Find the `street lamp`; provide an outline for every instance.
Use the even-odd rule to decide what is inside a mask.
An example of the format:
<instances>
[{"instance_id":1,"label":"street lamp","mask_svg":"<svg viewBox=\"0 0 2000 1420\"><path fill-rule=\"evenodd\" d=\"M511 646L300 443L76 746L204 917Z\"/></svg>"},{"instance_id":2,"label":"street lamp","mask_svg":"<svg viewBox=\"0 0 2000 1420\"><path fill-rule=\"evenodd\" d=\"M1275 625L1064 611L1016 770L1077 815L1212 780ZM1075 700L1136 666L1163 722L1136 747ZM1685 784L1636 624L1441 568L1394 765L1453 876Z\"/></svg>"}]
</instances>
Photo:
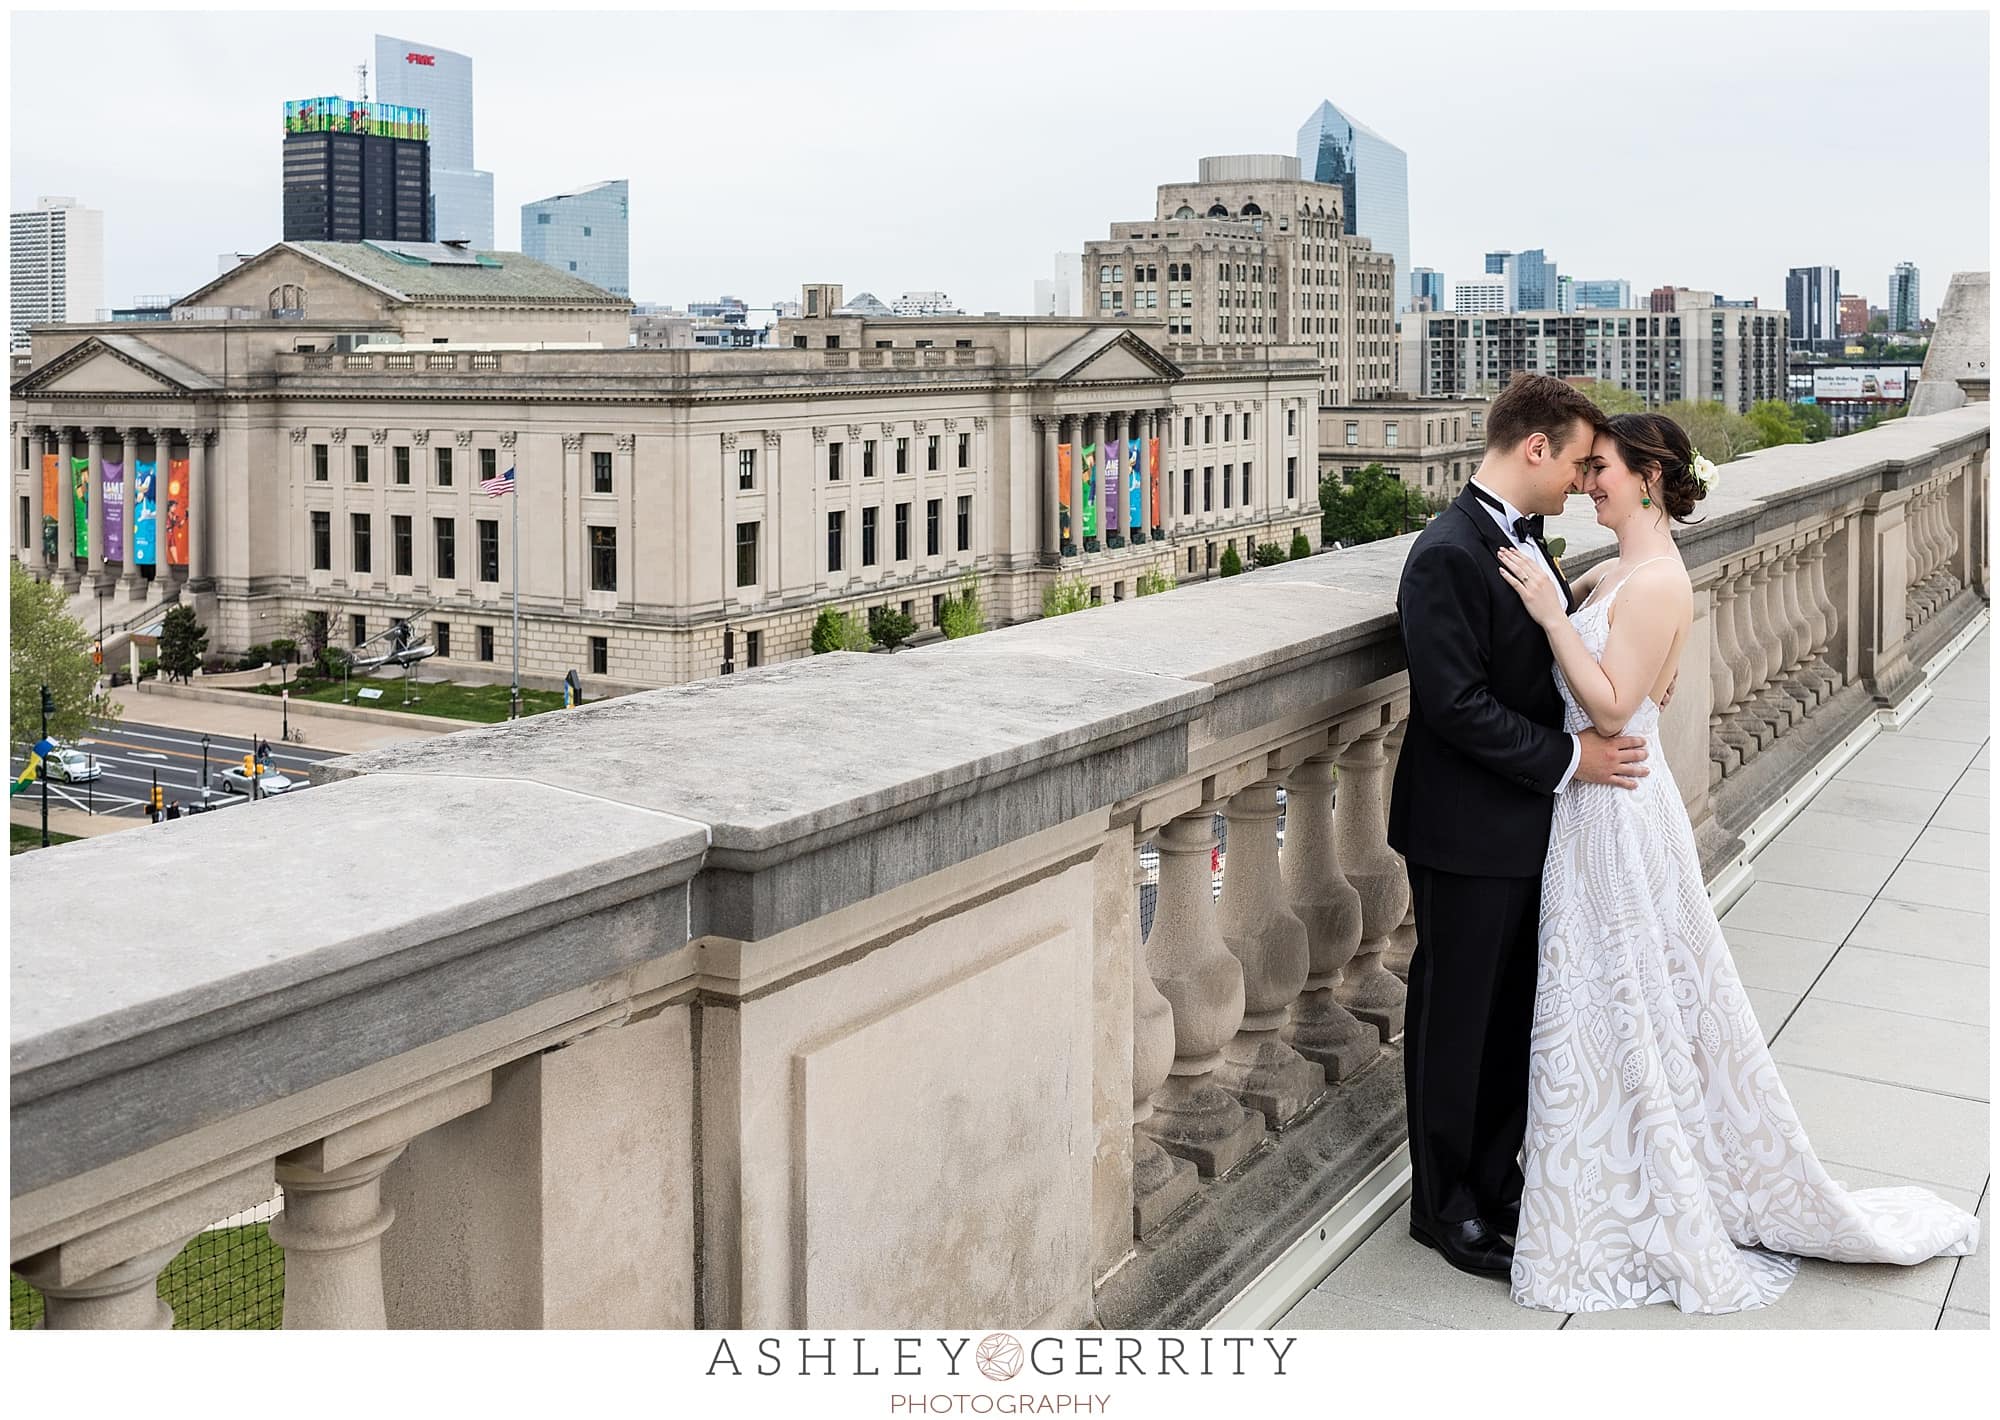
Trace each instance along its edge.
<instances>
[{"instance_id":1,"label":"street lamp","mask_svg":"<svg viewBox=\"0 0 2000 1420\"><path fill-rule=\"evenodd\" d=\"M203 757L202 786L203 800L206 804L210 794L209 767L209 758L210 736L205 732L200 739Z\"/></svg>"}]
</instances>

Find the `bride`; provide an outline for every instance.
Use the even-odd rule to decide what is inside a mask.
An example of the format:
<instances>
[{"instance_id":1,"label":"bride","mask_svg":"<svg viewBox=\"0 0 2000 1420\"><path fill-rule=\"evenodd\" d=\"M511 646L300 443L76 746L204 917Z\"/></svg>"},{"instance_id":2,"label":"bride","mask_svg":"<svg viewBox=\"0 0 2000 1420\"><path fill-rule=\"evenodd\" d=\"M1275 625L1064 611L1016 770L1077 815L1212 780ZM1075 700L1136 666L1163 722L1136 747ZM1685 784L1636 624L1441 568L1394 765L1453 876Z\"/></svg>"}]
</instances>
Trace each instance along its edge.
<instances>
[{"instance_id":1,"label":"bride","mask_svg":"<svg viewBox=\"0 0 2000 1420\"><path fill-rule=\"evenodd\" d=\"M1659 700L1674 679L1691 625L1694 595L1668 523L1685 519L1716 478L1676 423L1656 414L1614 416L1596 440L1583 488L1618 539L1618 557L1578 579L1579 611L1568 616L1554 583L1516 550L1499 551L1503 573L1552 644L1568 730L1644 736L1655 771L1633 790L1579 783L1557 800L1543 877L1522 1202L1510 1276L1516 1303L1577 1313L1672 1301L1682 1312L1723 1313L1770 1304L1785 1291L1803 1254L1840 1261L1908 1264L1975 1250L1980 1226L1971 1215L1917 1187L1847 1190L1814 1156L1749 1005L1706 893L1690 823L1659 743Z\"/></svg>"}]
</instances>

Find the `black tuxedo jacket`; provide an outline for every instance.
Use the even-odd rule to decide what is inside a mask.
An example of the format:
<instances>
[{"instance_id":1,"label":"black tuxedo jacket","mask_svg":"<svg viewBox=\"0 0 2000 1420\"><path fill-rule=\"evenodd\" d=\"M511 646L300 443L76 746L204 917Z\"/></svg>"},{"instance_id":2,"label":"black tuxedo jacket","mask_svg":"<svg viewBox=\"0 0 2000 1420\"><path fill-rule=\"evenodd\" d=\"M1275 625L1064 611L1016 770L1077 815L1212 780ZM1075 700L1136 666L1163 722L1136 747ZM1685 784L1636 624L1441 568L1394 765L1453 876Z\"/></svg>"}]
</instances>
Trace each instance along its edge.
<instances>
[{"instance_id":1,"label":"black tuxedo jacket","mask_svg":"<svg viewBox=\"0 0 2000 1420\"><path fill-rule=\"evenodd\" d=\"M1417 536L1400 581L1398 606L1412 692L1410 717L1393 784L1388 841L1410 864L1471 877L1537 877L1543 872L1556 788L1572 759L1573 739L1561 729L1564 714L1547 637L1500 574L1497 552L1512 544L1470 487Z\"/></svg>"}]
</instances>

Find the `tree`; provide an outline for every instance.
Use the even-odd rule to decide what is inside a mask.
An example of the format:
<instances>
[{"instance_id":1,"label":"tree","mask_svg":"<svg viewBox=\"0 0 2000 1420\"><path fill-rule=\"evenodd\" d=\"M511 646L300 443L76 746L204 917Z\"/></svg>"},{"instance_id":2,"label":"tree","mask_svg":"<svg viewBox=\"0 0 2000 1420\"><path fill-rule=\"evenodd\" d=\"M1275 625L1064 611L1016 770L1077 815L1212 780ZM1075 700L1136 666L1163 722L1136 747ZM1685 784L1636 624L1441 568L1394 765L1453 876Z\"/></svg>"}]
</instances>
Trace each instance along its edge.
<instances>
[{"instance_id":1,"label":"tree","mask_svg":"<svg viewBox=\"0 0 2000 1420\"><path fill-rule=\"evenodd\" d=\"M987 628L980 601L976 575L968 572L959 584L959 592L955 595L947 596L942 606L940 620L946 639L958 639L984 632Z\"/></svg>"},{"instance_id":2,"label":"tree","mask_svg":"<svg viewBox=\"0 0 2000 1420\"><path fill-rule=\"evenodd\" d=\"M1885 423L1904 417L1908 412L1908 405L1901 405L1872 414L1855 428L1852 432L1863 432L1876 428Z\"/></svg>"},{"instance_id":3,"label":"tree","mask_svg":"<svg viewBox=\"0 0 2000 1420\"><path fill-rule=\"evenodd\" d=\"M1831 416L1816 403L1796 403L1788 406L1792 417L1808 442L1820 442L1833 436L1833 426Z\"/></svg>"},{"instance_id":4,"label":"tree","mask_svg":"<svg viewBox=\"0 0 2000 1420\"><path fill-rule=\"evenodd\" d=\"M1680 426L1700 453L1719 466L1764 445L1759 430L1747 417L1730 412L1721 403L1677 401L1662 406L1659 411Z\"/></svg>"},{"instance_id":5,"label":"tree","mask_svg":"<svg viewBox=\"0 0 2000 1420\"><path fill-rule=\"evenodd\" d=\"M867 651L872 644L867 630L857 617L829 606L823 609L816 618L811 637L811 645L814 655L835 651Z\"/></svg>"},{"instance_id":6,"label":"tree","mask_svg":"<svg viewBox=\"0 0 2000 1420\"><path fill-rule=\"evenodd\" d=\"M185 605L176 605L168 611L164 620L159 641L159 657L162 675L186 681L200 666L207 643L207 631L199 622L192 607Z\"/></svg>"},{"instance_id":7,"label":"tree","mask_svg":"<svg viewBox=\"0 0 2000 1420\"><path fill-rule=\"evenodd\" d=\"M867 632L872 642L893 651L915 633L916 626L913 618L885 605L869 609Z\"/></svg>"},{"instance_id":8,"label":"tree","mask_svg":"<svg viewBox=\"0 0 2000 1420\"><path fill-rule=\"evenodd\" d=\"M1258 544L1254 550L1255 565L1261 568L1277 565L1290 559L1286 550L1276 544Z\"/></svg>"},{"instance_id":9,"label":"tree","mask_svg":"<svg viewBox=\"0 0 2000 1420\"><path fill-rule=\"evenodd\" d=\"M1242 561L1233 542L1226 545L1220 563L1220 574L1223 578L1238 575L1243 571Z\"/></svg>"},{"instance_id":10,"label":"tree","mask_svg":"<svg viewBox=\"0 0 2000 1420\"><path fill-rule=\"evenodd\" d=\"M1379 463L1370 463L1344 484L1336 475L1323 477L1320 488L1323 545L1337 541L1347 546L1400 534L1424 525L1428 508L1422 494L1409 488Z\"/></svg>"},{"instance_id":11,"label":"tree","mask_svg":"<svg viewBox=\"0 0 2000 1420\"><path fill-rule=\"evenodd\" d=\"M1867 329L1868 333L1873 334L1887 333L1888 324L1886 315L1874 315L1869 318Z\"/></svg>"},{"instance_id":12,"label":"tree","mask_svg":"<svg viewBox=\"0 0 2000 1420\"><path fill-rule=\"evenodd\" d=\"M1760 448L1806 442L1806 434L1791 412L1794 407L1785 401L1767 400L1754 404L1745 417L1756 432Z\"/></svg>"},{"instance_id":13,"label":"tree","mask_svg":"<svg viewBox=\"0 0 2000 1420\"><path fill-rule=\"evenodd\" d=\"M97 690L98 669L91 657L92 638L86 628L67 614L67 597L56 583L36 581L18 562L10 566L10 733L16 745L31 745L41 738L41 686L48 686L55 707L47 728L52 739L74 740L90 732L93 722L116 722L121 706Z\"/></svg>"},{"instance_id":14,"label":"tree","mask_svg":"<svg viewBox=\"0 0 2000 1420\"><path fill-rule=\"evenodd\" d=\"M1140 574L1136 584L1136 594L1142 597L1173 590L1178 584L1171 573L1158 569L1152 569Z\"/></svg>"},{"instance_id":15,"label":"tree","mask_svg":"<svg viewBox=\"0 0 2000 1420\"><path fill-rule=\"evenodd\" d=\"M1078 574L1060 578L1044 590L1042 598L1042 614L1045 619L1086 609L1090 604L1088 582Z\"/></svg>"},{"instance_id":16,"label":"tree","mask_svg":"<svg viewBox=\"0 0 2000 1420\"><path fill-rule=\"evenodd\" d=\"M1311 556L1311 549L1309 541L1303 531L1295 531L1290 545L1289 554L1290 560L1299 560Z\"/></svg>"},{"instance_id":17,"label":"tree","mask_svg":"<svg viewBox=\"0 0 2000 1420\"><path fill-rule=\"evenodd\" d=\"M1628 413L1644 412L1647 407L1643 395L1610 382L1601 380L1579 381L1578 388L1590 398L1607 416Z\"/></svg>"}]
</instances>

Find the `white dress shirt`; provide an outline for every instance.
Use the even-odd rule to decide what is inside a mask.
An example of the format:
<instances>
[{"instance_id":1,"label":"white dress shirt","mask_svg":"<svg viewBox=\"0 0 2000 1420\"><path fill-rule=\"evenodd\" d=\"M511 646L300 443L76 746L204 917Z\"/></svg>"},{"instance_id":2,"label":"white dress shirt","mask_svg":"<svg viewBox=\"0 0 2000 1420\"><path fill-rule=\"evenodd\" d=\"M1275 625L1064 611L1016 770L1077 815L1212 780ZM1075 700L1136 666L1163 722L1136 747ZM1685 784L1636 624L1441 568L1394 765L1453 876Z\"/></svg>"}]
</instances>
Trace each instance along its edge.
<instances>
[{"instance_id":1,"label":"white dress shirt","mask_svg":"<svg viewBox=\"0 0 2000 1420\"><path fill-rule=\"evenodd\" d=\"M1518 537L1514 530L1515 521L1524 515L1507 500L1476 479L1471 483L1495 501L1479 500L1483 508L1496 522L1511 545L1529 557L1561 591L1561 582L1554 568L1533 541ZM1553 792L1560 794L1566 788L1580 764L1581 748L1580 736L1572 735L1573 747L1571 763Z\"/></svg>"}]
</instances>

